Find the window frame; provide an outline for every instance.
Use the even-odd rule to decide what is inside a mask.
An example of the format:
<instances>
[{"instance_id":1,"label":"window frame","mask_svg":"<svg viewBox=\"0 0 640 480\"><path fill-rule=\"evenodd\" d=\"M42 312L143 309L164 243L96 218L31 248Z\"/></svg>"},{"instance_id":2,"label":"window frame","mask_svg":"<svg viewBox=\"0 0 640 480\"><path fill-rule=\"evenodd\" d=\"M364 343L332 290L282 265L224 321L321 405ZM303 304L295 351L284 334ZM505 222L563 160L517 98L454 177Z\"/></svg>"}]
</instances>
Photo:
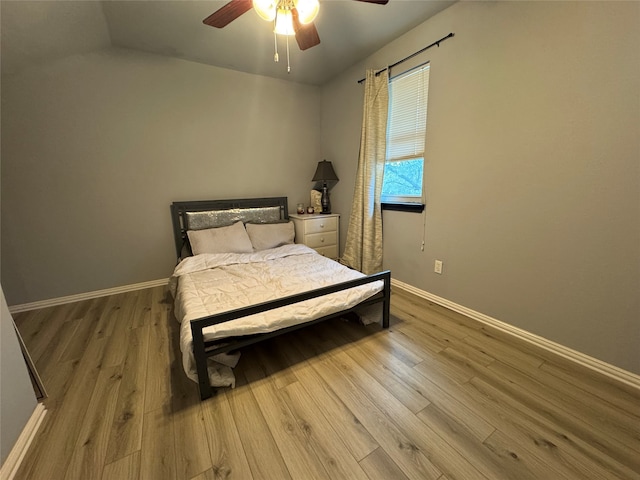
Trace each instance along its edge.
<instances>
[{"instance_id":1,"label":"window frame","mask_svg":"<svg viewBox=\"0 0 640 480\"><path fill-rule=\"evenodd\" d=\"M387 150L385 154L385 171L388 163L422 159L421 195L381 195L382 210L394 210L399 211L422 212L425 208L425 193L424 189L425 165L424 153L426 141L427 115L430 66L430 61L426 61L389 79L390 92L392 83L419 72L423 75L426 69L426 78L421 80L421 84L416 84L416 88L426 87L422 91L416 93L416 107L420 107L420 102L424 103L424 128L419 124L421 121L417 114L415 119L411 119L411 114L408 115L410 126L415 128L416 124L424 134L421 140L415 135L412 139L415 156L406 153L407 143L399 141L395 144L396 154L400 153L400 157L390 158L389 144L389 134L398 132L391 132L391 117L393 106L393 98L390 94L389 111L387 125ZM422 148L419 152L415 151L416 148Z\"/></svg>"}]
</instances>

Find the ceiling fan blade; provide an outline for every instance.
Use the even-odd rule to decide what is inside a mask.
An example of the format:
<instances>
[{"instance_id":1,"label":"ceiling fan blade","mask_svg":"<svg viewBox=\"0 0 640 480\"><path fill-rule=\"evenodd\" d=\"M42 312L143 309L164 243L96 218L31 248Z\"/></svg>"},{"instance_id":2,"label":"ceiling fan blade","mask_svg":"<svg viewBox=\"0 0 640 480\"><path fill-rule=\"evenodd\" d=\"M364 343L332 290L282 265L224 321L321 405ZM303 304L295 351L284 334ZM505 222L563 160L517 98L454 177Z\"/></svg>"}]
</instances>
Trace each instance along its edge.
<instances>
[{"instance_id":1,"label":"ceiling fan blade","mask_svg":"<svg viewBox=\"0 0 640 480\"><path fill-rule=\"evenodd\" d=\"M320 39L316 28L313 22L307 24L303 24L300 22L298 13L296 8L292 8L292 14L293 24L296 40L301 51L320 44Z\"/></svg>"},{"instance_id":2,"label":"ceiling fan blade","mask_svg":"<svg viewBox=\"0 0 640 480\"><path fill-rule=\"evenodd\" d=\"M385 5L387 4L389 0L354 0L357 1L369 3L372 3L381 5Z\"/></svg>"},{"instance_id":3,"label":"ceiling fan blade","mask_svg":"<svg viewBox=\"0 0 640 480\"><path fill-rule=\"evenodd\" d=\"M222 28L252 8L252 0L232 0L225 5L203 20L203 23L210 26L218 28Z\"/></svg>"}]
</instances>

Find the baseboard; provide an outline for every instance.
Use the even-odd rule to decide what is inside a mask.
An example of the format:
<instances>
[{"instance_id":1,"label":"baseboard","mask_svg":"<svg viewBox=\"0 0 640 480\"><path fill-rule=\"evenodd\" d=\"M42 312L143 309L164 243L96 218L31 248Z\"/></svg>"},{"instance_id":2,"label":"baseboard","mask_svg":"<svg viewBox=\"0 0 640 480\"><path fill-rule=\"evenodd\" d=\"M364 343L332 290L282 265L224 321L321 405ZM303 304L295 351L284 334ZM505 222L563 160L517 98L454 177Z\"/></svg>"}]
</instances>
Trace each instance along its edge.
<instances>
[{"instance_id":1,"label":"baseboard","mask_svg":"<svg viewBox=\"0 0 640 480\"><path fill-rule=\"evenodd\" d=\"M160 286L167 285L169 279L161 279L151 281L133 284L117 287L78 294L28 303L10 306L9 308L10 314L54 306L111 295Z\"/></svg>"},{"instance_id":2,"label":"baseboard","mask_svg":"<svg viewBox=\"0 0 640 480\"><path fill-rule=\"evenodd\" d=\"M408 292L492 327L502 332L506 333L537 347L569 360L606 376L616 381L640 390L640 376L577 351L496 319L463 306L400 281L392 279L392 286Z\"/></svg>"},{"instance_id":3,"label":"baseboard","mask_svg":"<svg viewBox=\"0 0 640 480\"><path fill-rule=\"evenodd\" d=\"M46 413L46 409L42 403L37 403L36 407L25 427L16 442L5 461L0 469L0 480L9 480L13 479L37 432L43 420Z\"/></svg>"}]
</instances>

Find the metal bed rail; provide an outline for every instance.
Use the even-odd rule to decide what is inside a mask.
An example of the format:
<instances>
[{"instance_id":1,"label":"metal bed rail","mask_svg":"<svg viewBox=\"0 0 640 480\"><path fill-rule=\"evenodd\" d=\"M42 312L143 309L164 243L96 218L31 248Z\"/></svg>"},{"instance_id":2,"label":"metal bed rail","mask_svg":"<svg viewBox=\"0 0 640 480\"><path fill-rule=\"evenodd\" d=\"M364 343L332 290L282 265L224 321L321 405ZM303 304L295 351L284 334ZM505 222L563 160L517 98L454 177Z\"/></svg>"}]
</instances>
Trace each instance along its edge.
<instances>
[{"instance_id":1,"label":"metal bed rail","mask_svg":"<svg viewBox=\"0 0 640 480\"><path fill-rule=\"evenodd\" d=\"M382 319L382 328L389 328L391 280L391 274L389 270L360 278L273 300L233 310L191 321L192 340L201 400L209 399L213 393L209 380L207 365L207 358L215 354L233 350L323 321L341 316L363 305L382 302L383 306ZM244 317L345 290L376 281L384 281L384 286L382 292L352 308L348 309L307 322L287 327L268 333L239 337L231 344L208 351L206 349L206 343L204 339L203 329L209 326L214 325Z\"/></svg>"}]
</instances>

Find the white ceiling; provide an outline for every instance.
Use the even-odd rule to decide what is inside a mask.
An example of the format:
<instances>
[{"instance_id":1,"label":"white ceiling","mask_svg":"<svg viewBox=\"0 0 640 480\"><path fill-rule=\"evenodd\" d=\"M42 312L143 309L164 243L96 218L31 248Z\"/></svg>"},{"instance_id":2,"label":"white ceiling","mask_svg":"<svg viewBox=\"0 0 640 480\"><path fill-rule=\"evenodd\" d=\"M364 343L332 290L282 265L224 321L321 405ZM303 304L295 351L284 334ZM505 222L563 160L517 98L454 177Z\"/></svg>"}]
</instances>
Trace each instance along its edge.
<instances>
[{"instance_id":1,"label":"white ceiling","mask_svg":"<svg viewBox=\"0 0 640 480\"><path fill-rule=\"evenodd\" d=\"M226 1L196 0L59 1L1 0L2 62L3 72L12 72L32 63L112 46L122 47L191 60L207 64L309 84L321 84L447 7L455 1L409 0L392 0L385 6L349 0L320 0L320 12L315 22L321 41L320 45L300 52L293 37L289 39L291 72L287 74L286 37L278 37L279 63L274 63L274 37L271 26L251 10L221 30L203 24L202 20L226 3ZM434 39L424 39L426 45Z\"/></svg>"}]
</instances>

